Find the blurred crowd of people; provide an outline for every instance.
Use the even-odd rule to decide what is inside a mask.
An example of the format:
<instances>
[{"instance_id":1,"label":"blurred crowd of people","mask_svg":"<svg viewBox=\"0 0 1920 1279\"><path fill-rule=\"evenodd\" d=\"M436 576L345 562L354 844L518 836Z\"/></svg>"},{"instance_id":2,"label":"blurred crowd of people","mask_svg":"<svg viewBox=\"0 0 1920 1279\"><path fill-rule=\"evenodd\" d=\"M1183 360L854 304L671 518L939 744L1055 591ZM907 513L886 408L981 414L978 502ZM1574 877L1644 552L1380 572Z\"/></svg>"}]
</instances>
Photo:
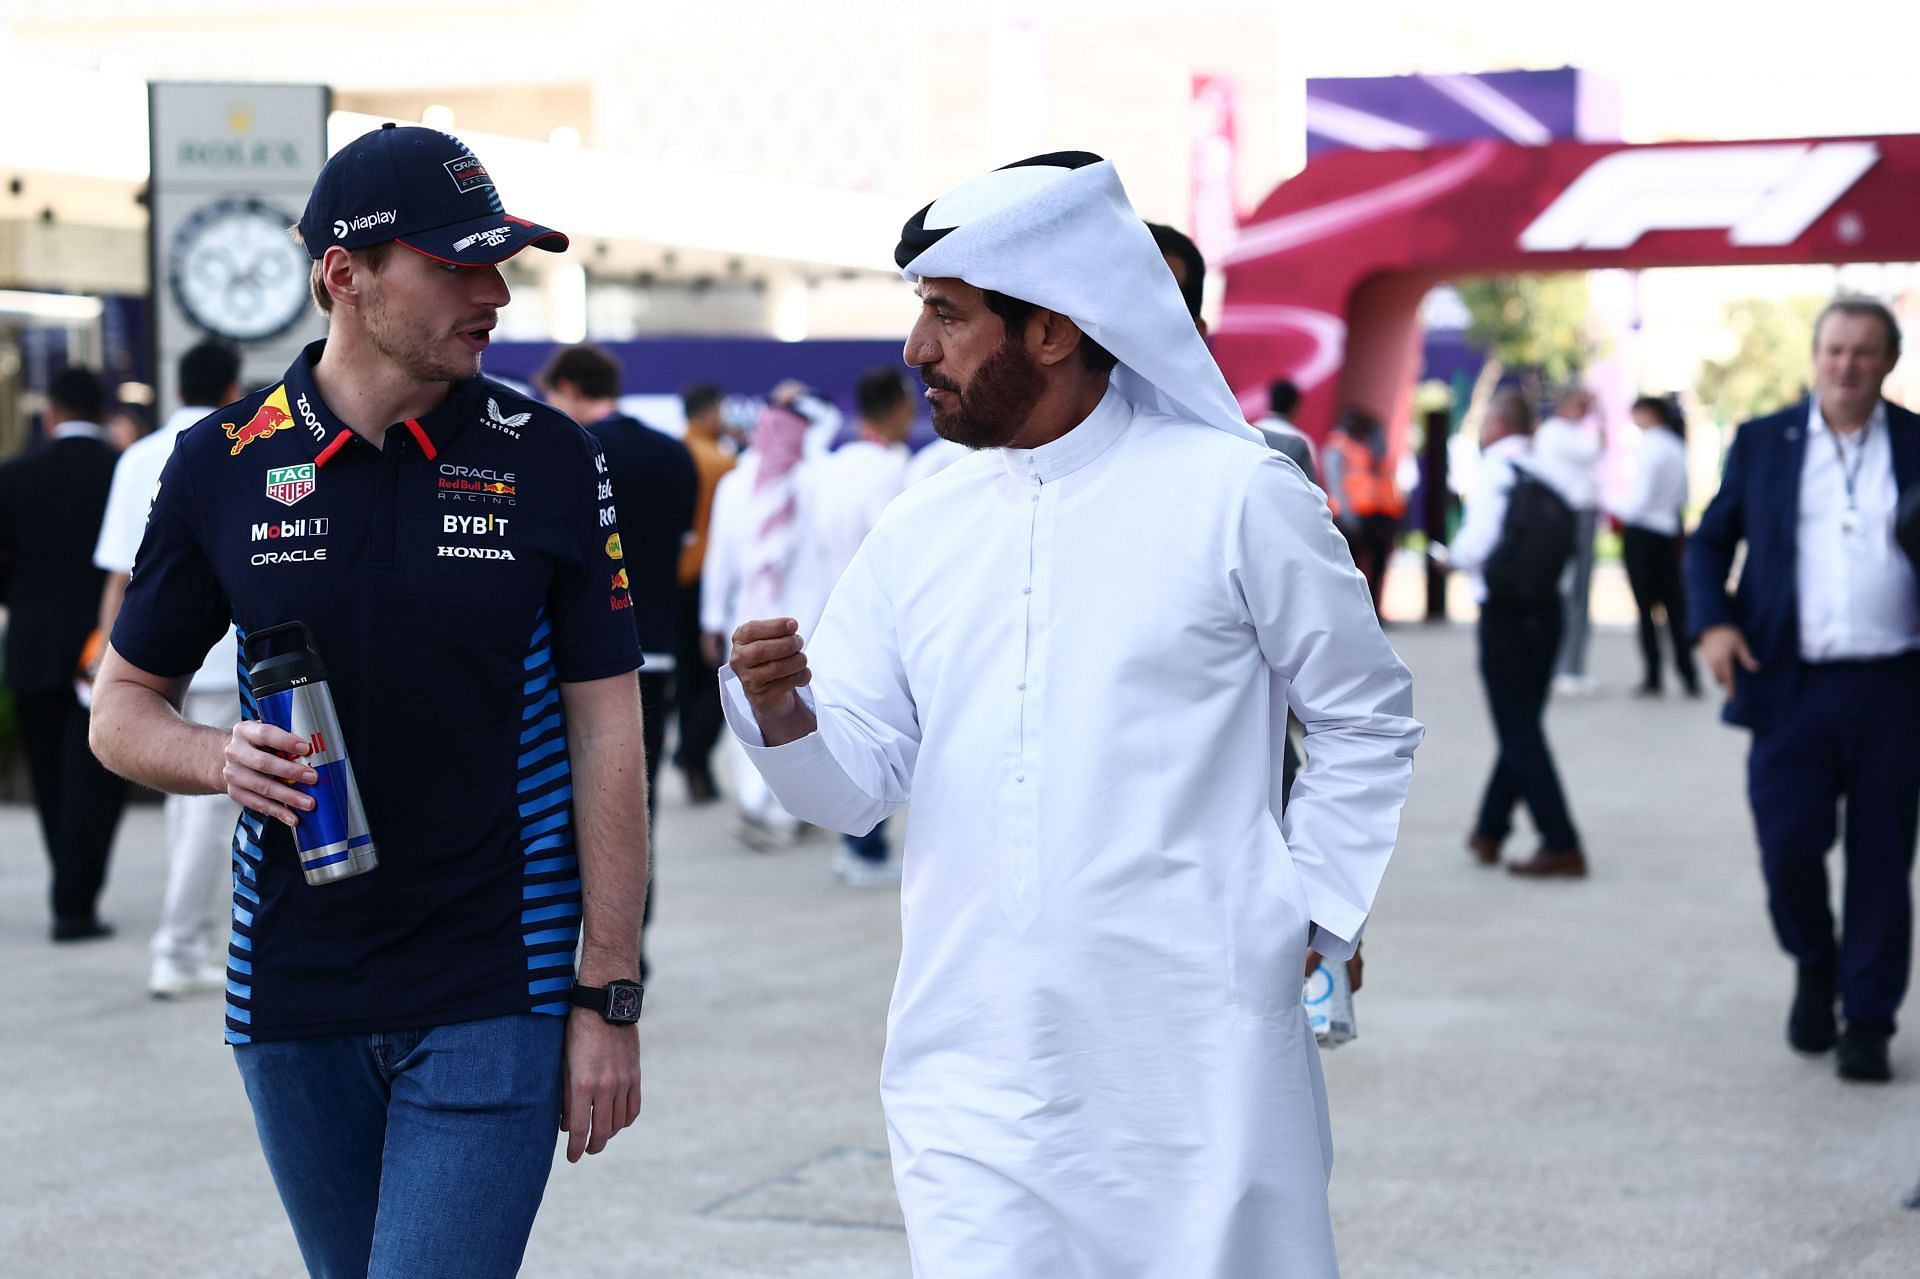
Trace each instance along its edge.
<instances>
[{"instance_id":1,"label":"blurred crowd of people","mask_svg":"<svg viewBox=\"0 0 1920 1279\"><path fill-rule=\"evenodd\" d=\"M1874 299L1839 297L1816 320L1809 396L1771 416L1739 426L1716 493L1689 538L1685 418L1674 398L1642 395L1631 403L1635 439L1630 483L1609 503L1598 480L1605 442L1592 393L1577 385L1560 391L1543 423L1522 393L1496 395L1480 432L1481 458L1461 529L1443 558L1468 575L1479 613L1480 668L1499 747L1466 847L1479 863L1497 866L1517 808L1526 807L1542 843L1530 857L1507 864L1516 876L1584 878L1589 862L1544 727L1550 692L1588 693L1589 596L1597 530L1603 517L1615 528L1636 608L1643 671L1635 695L1661 697L1668 658L1688 698L1703 694L1695 653L1727 698L1723 718L1753 734L1746 778L1775 936L1797 967L1786 1038L1801 1053L1835 1052L1840 1078L1874 1083L1891 1078L1888 1044L1907 985L1912 947L1910 882L1920 821L1920 770L1910 738L1920 683L1920 500L1920 419L1881 396L1902 347L1898 318ZM1838 838L1845 866L1844 909L1836 920L1825 859Z\"/></svg>"},{"instance_id":2,"label":"blurred crowd of people","mask_svg":"<svg viewBox=\"0 0 1920 1279\"><path fill-rule=\"evenodd\" d=\"M622 537L646 666L641 674L650 801L662 759L671 759L695 805L723 799L713 760L723 726L716 679L733 626L746 617L789 614L811 627L836 580L889 500L967 452L943 439L913 451L906 442L921 406L902 369L872 369L852 389L850 422L828 396L792 380L775 386L749 424L728 419L728 389L705 382L684 389L685 433L677 438L620 412L624 375L619 360L598 347L579 345L557 350L536 380L540 393L596 436L622 503ZM187 351L176 369L183 403L155 430L143 405L111 402L98 373L76 365L52 380L40 446L0 467L0 598L8 609L5 676L51 869L51 936L62 943L113 935L96 910L129 787L97 761L87 741L89 684L124 595L160 474L181 431L243 395L238 352L210 340ZM147 982L153 996L165 998L221 989L231 843L238 809L226 795L164 797L168 872ZM742 843L761 852L787 847L809 832L786 814L742 757L730 767ZM230 630L192 680L182 713L199 723L226 724L239 687L237 638ZM900 869L883 827L843 841L833 872L849 886L896 884Z\"/></svg>"},{"instance_id":3,"label":"blurred crowd of people","mask_svg":"<svg viewBox=\"0 0 1920 1279\"><path fill-rule=\"evenodd\" d=\"M621 412L622 366L608 352L583 344L558 350L536 380L542 393L599 439L626 515L622 529L646 664L642 677L650 784L669 758L695 805L723 799L714 757L724 727L716 680L733 630L743 619L790 616L809 634L835 584L890 501L968 452L947 439L909 448L921 398L900 369L872 369L850 389L851 417L818 390L790 380L773 387L748 421L718 384L684 389L685 435L673 437ZM1727 625L1724 601L1690 627L1689 595L1714 581L1708 571L1687 572L1688 473L1685 418L1676 397L1644 395L1631 402L1631 460L1624 484L1602 485L1609 436L1594 392L1576 383L1539 402L1515 390L1495 395L1479 428L1479 454L1456 541L1433 551L1465 574L1479 610L1480 670L1498 740L1497 756L1466 843L1478 862L1499 865L1518 808L1530 812L1541 846L1507 868L1519 876L1581 878L1590 866L1544 726L1549 696L1594 694L1588 659L1593 571L1601 533L1613 531L1635 605L1642 666L1636 696L1661 697L1672 676L1689 699L1704 692L1693 648L1697 632ZM51 936L62 943L110 935L96 907L128 788L87 749L88 682L125 591L152 494L179 432L241 393L237 354L211 341L189 351L177 370L185 404L155 430L141 405L112 404L95 372L71 367L52 381L42 447L0 467L0 592L10 609L5 670L51 870ZM1318 485L1379 610L1388 566L1405 529L1409 498L1380 419L1350 405L1318 443L1293 424L1301 391L1280 380L1256 429ZM237 808L224 796L167 796L168 875L147 985L157 998L219 988L229 843ZM1796 1044L1832 1039L1817 1011L1844 985L1833 931L1802 918L1826 889L1793 837L1762 824L1777 928L1803 967ZM1511 530L1513 495L1532 480L1545 485L1568 510L1566 557L1551 602L1518 603L1488 586L1489 563ZM728 733L738 841L757 852L787 848L813 832L784 809ZM841 840L832 872L852 887L896 884L901 870L884 824ZM193 679L184 713L202 723L224 723L238 683L231 632ZM1199 327L1199 254L1178 231L1153 228ZM1911 864L1910 816L1886 816L1895 853L1857 852L1872 840L1848 837L1849 860L1867 867ZM1763 667L1745 648L1709 651L1707 672L1729 690ZM1875 960L1855 957L1852 971L1893 964L1905 915L1893 910ZM1891 1027L1883 977L1856 1024ZM1898 334L1883 313L1870 309L1835 314ZM1858 467L1841 466L1843 500L1854 504ZM1839 645L1840 660L1880 660ZM1817 366L1817 385L1840 377Z\"/></svg>"}]
</instances>

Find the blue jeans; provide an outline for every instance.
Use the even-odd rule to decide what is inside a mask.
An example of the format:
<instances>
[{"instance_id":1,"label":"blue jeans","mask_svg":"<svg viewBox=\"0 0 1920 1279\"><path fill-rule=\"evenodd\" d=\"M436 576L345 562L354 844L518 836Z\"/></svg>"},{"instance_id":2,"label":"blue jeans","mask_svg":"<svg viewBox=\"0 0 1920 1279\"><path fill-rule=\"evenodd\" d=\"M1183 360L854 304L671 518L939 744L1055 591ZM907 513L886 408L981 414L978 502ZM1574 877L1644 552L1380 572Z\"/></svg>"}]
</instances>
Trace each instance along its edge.
<instances>
[{"instance_id":1,"label":"blue jeans","mask_svg":"<svg viewBox=\"0 0 1920 1279\"><path fill-rule=\"evenodd\" d=\"M252 1106L261 1145L309 1272L316 1279L475 1279L516 1274L550 1173L561 1102L565 1018L524 1013L421 1030L261 1042L235 1046L235 1058Z\"/></svg>"},{"instance_id":2,"label":"blue jeans","mask_svg":"<svg viewBox=\"0 0 1920 1279\"><path fill-rule=\"evenodd\" d=\"M843 840L846 848L854 856L873 863L884 863L888 858L889 850L885 834L886 823L884 819L865 835L844 835Z\"/></svg>"}]
</instances>

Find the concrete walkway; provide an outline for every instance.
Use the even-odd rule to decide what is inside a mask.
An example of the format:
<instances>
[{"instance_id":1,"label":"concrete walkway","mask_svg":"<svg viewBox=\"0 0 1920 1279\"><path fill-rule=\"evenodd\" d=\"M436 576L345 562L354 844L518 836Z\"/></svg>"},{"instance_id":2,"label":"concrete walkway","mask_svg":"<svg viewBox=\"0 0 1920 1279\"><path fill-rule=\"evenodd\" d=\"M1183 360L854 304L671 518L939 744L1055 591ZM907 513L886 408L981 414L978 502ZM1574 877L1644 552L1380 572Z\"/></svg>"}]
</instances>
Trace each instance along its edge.
<instances>
[{"instance_id":1,"label":"concrete walkway","mask_svg":"<svg viewBox=\"0 0 1920 1279\"><path fill-rule=\"evenodd\" d=\"M1632 1276L1911 1276L1920 1272L1920 1214L1900 1207L1920 1174L1920 1035L1896 1038L1892 1087L1842 1086L1826 1061L1797 1058L1781 1039L1791 974L1768 934L1741 789L1744 742L1700 703L1629 700L1638 660L1624 630L1596 637L1596 672L1609 694L1553 707L1550 726L1596 874L1584 884L1527 884L1473 865L1460 846L1491 749L1467 628L1401 627L1391 637L1416 672L1420 715L1429 723L1399 852L1371 926L1358 1041L1326 1055L1339 1157L1332 1192L1346 1275L1359 1279ZM646 1114L601 1157L556 1169L525 1266L527 1276L681 1279L904 1279L909 1270L887 1171L875 1082L899 928L892 894L841 890L828 877L829 842L764 857L734 845L724 811L690 808L671 786L663 803L656 977L645 1024ZM57 951L44 940L44 863L30 813L0 808L0 962L8 976L7 1033L0 1040L0 1275L225 1279L299 1274L299 1260L255 1144L243 1095L220 1036L219 999L158 1005L141 988L162 873L158 809L141 807L124 826L104 913L121 927L113 942Z\"/></svg>"}]
</instances>

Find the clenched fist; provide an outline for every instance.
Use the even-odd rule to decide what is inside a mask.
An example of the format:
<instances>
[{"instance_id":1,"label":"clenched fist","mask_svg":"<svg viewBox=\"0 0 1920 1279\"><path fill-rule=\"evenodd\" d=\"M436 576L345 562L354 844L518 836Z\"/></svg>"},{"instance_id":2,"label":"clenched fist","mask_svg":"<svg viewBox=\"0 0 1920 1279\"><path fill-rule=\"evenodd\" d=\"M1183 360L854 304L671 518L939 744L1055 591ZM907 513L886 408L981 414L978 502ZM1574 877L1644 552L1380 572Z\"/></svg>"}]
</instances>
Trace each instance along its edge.
<instances>
[{"instance_id":1,"label":"clenched fist","mask_svg":"<svg viewBox=\"0 0 1920 1279\"><path fill-rule=\"evenodd\" d=\"M797 695L797 689L811 683L811 674L796 620L788 618L747 621L733 633L729 666L738 680L769 746L782 745L810 734L816 727L814 717Z\"/></svg>"}]
</instances>

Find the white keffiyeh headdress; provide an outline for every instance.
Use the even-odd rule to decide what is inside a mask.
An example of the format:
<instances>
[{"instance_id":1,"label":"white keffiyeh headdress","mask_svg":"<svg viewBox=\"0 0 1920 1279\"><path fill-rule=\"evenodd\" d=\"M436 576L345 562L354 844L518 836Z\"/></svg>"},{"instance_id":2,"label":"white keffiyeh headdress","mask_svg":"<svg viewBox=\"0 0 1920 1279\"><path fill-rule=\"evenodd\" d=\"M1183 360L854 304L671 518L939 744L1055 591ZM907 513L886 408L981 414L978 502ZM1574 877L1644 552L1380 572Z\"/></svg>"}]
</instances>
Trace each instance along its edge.
<instances>
[{"instance_id":1,"label":"white keffiyeh headdress","mask_svg":"<svg viewBox=\"0 0 1920 1279\"><path fill-rule=\"evenodd\" d=\"M1193 322L1175 280L1149 230L1133 210L1113 164L1087 152L1059 152L1021 161L962 184L915 214L903 230L895 261L909 280L952 278L1063 314L1119 360L1112 380L1122 395L1137 405L1257 441Z\"/></svg>"}]
</instances>

